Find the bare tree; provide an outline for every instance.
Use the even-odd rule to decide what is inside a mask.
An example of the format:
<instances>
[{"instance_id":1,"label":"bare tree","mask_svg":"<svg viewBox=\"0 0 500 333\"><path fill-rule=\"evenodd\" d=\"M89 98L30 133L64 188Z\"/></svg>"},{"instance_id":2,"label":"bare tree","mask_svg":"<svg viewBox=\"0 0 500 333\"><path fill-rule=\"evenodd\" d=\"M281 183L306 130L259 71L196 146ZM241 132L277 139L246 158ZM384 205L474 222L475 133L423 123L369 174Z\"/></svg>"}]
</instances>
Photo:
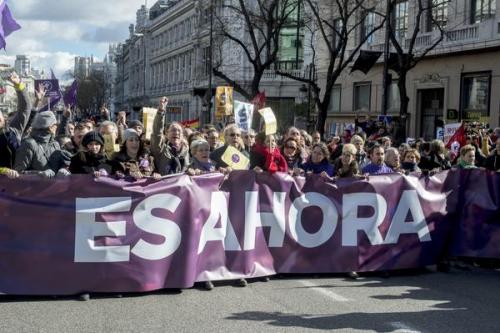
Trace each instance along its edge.
<instances>
[{"instance_id":1,"label":"bare tree","mask_svg":"<svg viewBox=\"0 0 500 333\"><path fill-rule=\"evenodd\" d=\"M390 41L396 56L396 63L391 68L398 76L397 84L399 89L400 103L400 126L399 139L406 139L406 131L409 100L406 83L408 73L433 50L442 42L445 35L445 31L443 26L443 22L438 22L433 12L441 6L446 6L451 0L415 0L415 12L412 13L415 18L413 26L413 31L408 31L406 35L411 37L407 39L399 33L397 26L397 17L395 11L396 7L402 3L397 0L391 0L390 5L390 18L388 22L389 34ZM427 46L418 45L417 41L420 34L424 22L439 31L438 36Z\"/></svg>"},{"instance_id":2,"label":"bare tree","mask_svg":"<svg viewBox=\"0 0 500 333\"><path fill-rule=\"evenodd\" d=\"M260 83L265 71L269 69L277 60L280 47L280 33L284 25L298 6L300 0L231 0L222 5L216 16L216 34L218 38L220 54L213 68L214 75L222 79L236 91L249 100L255 97L259 92ZM235 66L228 65L223 57L227 55L222 53L223 47L226 51L231 50L242 51L252 70L251 77L247 80L242 78L242 64L240 63Z\"/></svg>"},{"instance_id":3,"label":"bare tree","mask_svg":"<svg viewBox=\"0 0 500 333\"><path fill-rule=\"evenodd\" d=\"M314 101L318 112L316 127L323 137L325 129L325 125L334 85L342 73L357 55L359 51L371 36L385 25L385 14L377 12L373 1L363 0L303 0L309 17L307 27L311 37L309 46L312 54L310 68L312 74L300 77L286 72L277 72L281 75L307 84L311 87ZM321 53L326 59L322 71L326 77L326 85L322 93L318 76L318 59ZM360 34L360 29L368 15L374 15L378 17L377 24ZM326 49L320 51L320 47ZM332 13L337 16L332 17Z\"/></svg>"}]
</instances>

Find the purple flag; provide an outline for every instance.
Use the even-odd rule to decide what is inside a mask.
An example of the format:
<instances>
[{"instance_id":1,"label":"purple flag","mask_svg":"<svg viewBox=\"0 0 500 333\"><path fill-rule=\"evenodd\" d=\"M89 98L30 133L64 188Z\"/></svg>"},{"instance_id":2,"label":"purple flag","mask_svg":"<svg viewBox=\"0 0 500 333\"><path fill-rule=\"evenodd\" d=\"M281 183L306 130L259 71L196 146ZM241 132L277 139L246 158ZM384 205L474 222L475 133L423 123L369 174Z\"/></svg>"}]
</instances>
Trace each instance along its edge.
<instances>
[{"instance_id":1,"label":"purple flag","mask_svg":"<svg viewBox=\"0 0 500 333\"><path fill-rule=\"evenodd\" d=\"M75 107L77 103L77 94L78 84L76 80L74 80L68 91L66 93L64 97L64 103L65 105L69 105L71 107Z\"/></svg>"},{"instance_id":2,"label":"purple flag","mask_svg":"<svg viewBox=\"0 0 500 333\"><path fill-rule=\"evenodd\" d=\"M0 20L1 20L0 25L0 48L6 49L6 44L5 38L15 31L20 29L21 27L15 20L12 16L8 6L7 7L6 1L3 1L0 6L0 11L1 15Z\"/></svg>"}]
</instances>

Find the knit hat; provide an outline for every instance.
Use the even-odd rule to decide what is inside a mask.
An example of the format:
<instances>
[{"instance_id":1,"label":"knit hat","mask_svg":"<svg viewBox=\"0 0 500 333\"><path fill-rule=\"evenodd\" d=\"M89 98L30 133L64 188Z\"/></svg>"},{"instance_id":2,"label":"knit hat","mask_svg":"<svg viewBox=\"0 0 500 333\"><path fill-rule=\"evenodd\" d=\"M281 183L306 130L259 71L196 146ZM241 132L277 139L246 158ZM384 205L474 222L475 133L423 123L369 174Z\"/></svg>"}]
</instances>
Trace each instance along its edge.
<instances>
[{"instance_id":1,"label":"knit hat","mask_svg":"<svg viewBox=\"0 0 500 333\"><path fill-rule=\"evenodd\" d=\"M139 138L139 135L137 131L131 128L128 129L123 132L122 144L123 143L124 143L130 138L136 136Z\"/></svg>"},{"instance_id":2,"label":"knit hat","mask_svg":"<svg viewBox=\"0 0 500 333\"><path fill-rule=\"evenodd\" d=\"M138 120L133 120L129 121L129 128L134 128L132 127L141 126L139 127L144 128L143 123Z\"/></svg>"},{"instance_id":3,"label":"knit hat","mask_svg":"<svg viewBox=\"0 0 500 333\"><path fill-rule=\"evenodd\" d=\"M93 132L89 132L83 137L82 141L82 145L83 147L87 147L87 145L94 141L98 143L102 146L104 146L104 140L103 136L99 133L95 131L91 131Z\"/></svg>"},{"instance_id":4,"label":"knit hat","mask_svg":"<svg viewBox=\"0 0 500 333\"><path fill-rule=\"evenodd\" d=\"M53 112L51 111L44 111L36 114L33 121L32 126L33 129L47 129L52 126L52 125L57 124L57 120Z\"/></svg>"}]
</instances>

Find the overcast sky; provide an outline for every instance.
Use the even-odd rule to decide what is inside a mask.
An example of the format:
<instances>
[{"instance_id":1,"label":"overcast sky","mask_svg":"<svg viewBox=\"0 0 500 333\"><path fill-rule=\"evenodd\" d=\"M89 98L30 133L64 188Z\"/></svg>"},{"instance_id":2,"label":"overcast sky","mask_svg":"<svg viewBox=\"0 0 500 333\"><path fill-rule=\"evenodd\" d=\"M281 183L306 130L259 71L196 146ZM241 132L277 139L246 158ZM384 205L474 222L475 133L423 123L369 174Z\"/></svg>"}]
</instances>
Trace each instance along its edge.
<instances>
[{"instance_id":1,"label":"overcast sky","mask_svg":"<svg viewBox=\"0 0 500 333\"><path fill-rule=\"evenodd\" d=\"M14 64L15 56L21 54L30 56L32 67L48 70L52 68L58 77L68 70L72 70L75 56L93 56L102 60L108 49L108 44L123 41L128 37L128 27L130 23L135 23L136 11L146 0L6 0L14 17L22 27L7 38L6 51L0 49L0 63ZM149 6L154 0L149 0Z\"/></svg>"}]
</instances>

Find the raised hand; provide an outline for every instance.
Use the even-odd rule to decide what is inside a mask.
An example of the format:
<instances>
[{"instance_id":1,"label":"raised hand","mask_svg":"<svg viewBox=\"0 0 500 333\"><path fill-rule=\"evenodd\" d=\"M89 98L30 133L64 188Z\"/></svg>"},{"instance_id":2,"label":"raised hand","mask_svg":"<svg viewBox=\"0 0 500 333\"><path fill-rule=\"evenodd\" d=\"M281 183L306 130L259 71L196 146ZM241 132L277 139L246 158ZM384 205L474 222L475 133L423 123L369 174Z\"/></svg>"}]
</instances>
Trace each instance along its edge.
<instances>
[{"instance_id":1,"label":"raised hand","mask_svg":"<svg viewBox=\"0 0 500 333\"><path fill-rule=\"evenodd\" d=\"M159 108L158 110L163 112L164 111L165 111L169 101L167 97L162 97L160 100L159 104Z\"/></svg>"},{"instance_id":2,"label":"raised hand","mask_svg":"<svg viewBox=\"0 0 500 333\"><path fill-rule=\"evenodd\" d=\"M15 85L19 85L21 82L21 80L16 72L13 72L9 75L8 80Z\"/></svg>"},{"instance_id":3,"label":"raised hand","mask_svg":"<svg viewBox=\"0 0 500 333\"><path fill-rule=\"evenodd\" d=\"M44 85L40 84L37 90L35 90L35 94L37 101L42 101L45 96L46 92L45 87Z\"/></svg>"}]
</instances>

